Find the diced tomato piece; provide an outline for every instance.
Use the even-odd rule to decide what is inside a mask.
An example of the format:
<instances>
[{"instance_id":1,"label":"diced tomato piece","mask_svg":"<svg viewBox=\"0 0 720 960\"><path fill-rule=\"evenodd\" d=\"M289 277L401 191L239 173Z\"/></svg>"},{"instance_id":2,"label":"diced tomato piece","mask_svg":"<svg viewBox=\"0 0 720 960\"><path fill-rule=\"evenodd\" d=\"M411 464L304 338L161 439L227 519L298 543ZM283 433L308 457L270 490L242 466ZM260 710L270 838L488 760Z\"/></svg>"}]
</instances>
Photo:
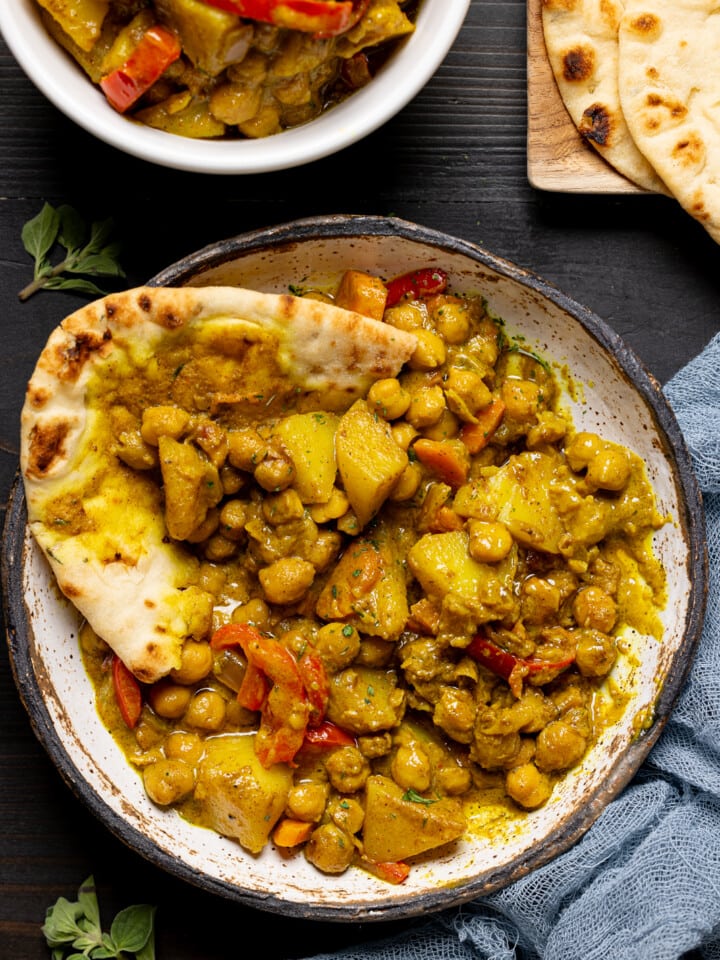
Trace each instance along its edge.
<instances>
[{"instance_id":1,"label":"diced tomato piece","mask_svg":"<svg viewBox=\"0 0 720 960\"><path fill-rule=\"evenodd\" d=\"M118 656L114 655L112 663L112 675L114 691L117 704L124 722L131 730L136 726L141 714L143 702L142 691L139 683L132 673Z\"/></svg>"},{"instance_id":2,"label":"diced tomato piece","mask_svg":"<svg viewBox=\"0 0 720 960\"><path fill-rule=\"evenodd\" d=\"M147 30L125 63L120 67L110 73L100 81L100 86L112 106L120 113L126 112L159 78L171 63L178 59L181 53L181 45L177 36L171 31L160 25L155 25Z\"/></svg>"}]
</instances>

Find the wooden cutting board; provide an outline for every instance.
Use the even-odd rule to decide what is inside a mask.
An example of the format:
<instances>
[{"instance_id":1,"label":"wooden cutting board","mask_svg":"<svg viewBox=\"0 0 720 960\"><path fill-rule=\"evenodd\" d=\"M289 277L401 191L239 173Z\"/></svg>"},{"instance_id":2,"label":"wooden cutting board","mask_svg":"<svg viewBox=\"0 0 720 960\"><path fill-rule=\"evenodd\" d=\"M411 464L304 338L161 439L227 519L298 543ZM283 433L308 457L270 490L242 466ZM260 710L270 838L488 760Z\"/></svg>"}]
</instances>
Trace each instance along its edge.
<instances>
[{"instance_id":1,"label":"wooden cutting board","mask_svg":"<svg viewBox=\"0 0 720 960\"><path fill-rule=\"evenodd\" d=\"M533 187L548 191L596 194L639 194L648 193L617 172L591 147L582 140L561 99L547 56L544 41L541 14L541 0L527 0L527 70L528 104L527 161L528 178Z\"/></svg>"}]
</instances>

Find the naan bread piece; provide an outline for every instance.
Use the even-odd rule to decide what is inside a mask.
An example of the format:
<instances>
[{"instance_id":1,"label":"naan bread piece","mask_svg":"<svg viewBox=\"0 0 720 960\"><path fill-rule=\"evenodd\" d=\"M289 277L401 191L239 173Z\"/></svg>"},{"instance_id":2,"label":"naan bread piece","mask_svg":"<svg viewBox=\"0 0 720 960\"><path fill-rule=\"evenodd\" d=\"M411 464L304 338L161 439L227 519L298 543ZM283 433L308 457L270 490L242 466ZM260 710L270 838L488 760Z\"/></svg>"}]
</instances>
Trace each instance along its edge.
<instances>
[{"instance_id":1,"label":"naan bread piece","mask_svg":"<svg viewBox=\"0 0 720 960\"><path fill-rule=\"evenodd\" d=\"M657 171L684 209L699 221L716 241L720 239L720 8L707 0L654 0L648 3L631 0L619 27L619 84L622 107L635 142Z\"/></svg>"},{"instance_id":2,"label":"naan bread piece","mask_svg":"<svg viewBox=\"0 0 720 960\"><path fill-rule=\"evenodd\" d=\"M169 538L163 512L163 494L154 471L133 469L118 455L125 417L139 423L144 408L164 403L228 428L281 411L347 408L374 380L394 376L416 348L415 335L319 301L227 287L177 288L142 287L101 298L72 314L51 334L29 382L21 422L21 462L30 528L47 558L63 593L140 680L152 683L178 666L184 640L206 636L211 624L213 597L198 587L198 562L183 545Z\"/></svg>"},{"instance_id":3,"label":"naan bread piece","mask_svg":"<svg viewBox=\"0 0 720 960\"><path fill-rule=\"evenodd\" d=\"M581 136L620 173L643 189L668 195L668 190L649 162L638 149L628 129L622 112L618 87L618 26L623 13L623 4L618 0L542 0L542 19L545 43L550 64L562 99Z\"/></svg>"}]
</instances>

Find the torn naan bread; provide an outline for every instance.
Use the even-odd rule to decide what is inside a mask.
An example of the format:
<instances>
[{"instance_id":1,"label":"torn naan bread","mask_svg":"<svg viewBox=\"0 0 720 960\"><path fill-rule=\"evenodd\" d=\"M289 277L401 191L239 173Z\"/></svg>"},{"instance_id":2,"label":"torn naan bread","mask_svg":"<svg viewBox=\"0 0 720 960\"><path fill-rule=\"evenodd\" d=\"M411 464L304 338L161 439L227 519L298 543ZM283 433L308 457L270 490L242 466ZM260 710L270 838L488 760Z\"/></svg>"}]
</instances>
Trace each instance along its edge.
<instances>
[{"instance_id":1,"label":"torn naan bread","mask_svg":"<svg viewBox=\"0 0 720 960\"><path fill-rule=\"evenodd\" d=\"M561 97L582 138L619 172L643 189L664 194L669 192L653 167L638 149L627 127L621 106L618 84L618 28L623 12L621 0L542 0L542 18L544 38L549 60Z\"/></svg>"},{"instance_id":2,"label":"torn naan bread","mask_svg":"<svg viewBox=\"0 0 720 960\"><path fill-rule=\"evenodd\" d=\"M142 287L101 298L72 314L51 334L29 382L21 422L21 463L30 529L47 558L63 592L140 681L153 682L179 666L183 641L208 634L214 598L198 585L198 560L168 533L157 469L143 469L142 411L152 405L166 405L192 421L203 455L212 461L213 425L239 429L261 411L268 418L293 411L344 410L376 380L396 375L415 349L415 335L321 301L227 287L185 288Z\"/></svg>"},{"instance_id":3,"label":"torn naan bread","mask_svg":"<svg viewBox=\"0 0 720 960\"><path fill-rule=\"evenodd\" d=\"M649 3L629 0L619 28L619 84L622 108L632 135L639 148L652 164L682 207L702 224L715 241L720 242L720 98L718 85L720 46L720 7L706 0L653 0Z\"/></svg>"}]
</instances>

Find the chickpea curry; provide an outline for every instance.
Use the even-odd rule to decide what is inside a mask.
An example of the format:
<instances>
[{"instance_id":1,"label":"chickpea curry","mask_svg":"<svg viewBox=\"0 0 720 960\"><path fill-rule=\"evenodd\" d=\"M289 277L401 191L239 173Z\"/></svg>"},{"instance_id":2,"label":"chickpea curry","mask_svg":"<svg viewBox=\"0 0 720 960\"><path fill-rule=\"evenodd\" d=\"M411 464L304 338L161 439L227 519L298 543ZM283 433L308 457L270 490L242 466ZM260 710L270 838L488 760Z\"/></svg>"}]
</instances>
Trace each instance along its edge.
<instances>
[{"instance_id":1,"label":"chickpea curry","mask_svg":"<svg viewBox=\"0 0 720 960\"><path fill-rule=\"evenodd\" d=\"M370 82L395 45L413 31L416 0L37 0L48 31L78 63L117 111L149 126L190 138L262 138L305 123Z\"/></svg>"},{"instance_id":2,"label":"chickpea curry","mask_svg":"<svg viewBox=\"0 0 720 960\"><path fill-rule=\"evenodd\" d=\"M304 855L320 872L335 875L357 866L392 884L404 881L414 859L458 841L468 830L469 812L492 790L518 818L544 805L567 772L579 764L607 722L597 698L621 652L620 634L627 628L658 633L666 579L652 548L653 533L663 525L642 460L630 450L591 432L577 432L563 405L559 379L547 361L508 336L482 296L453 293L445 272L433 267L389 280L348 269L333 293L307 289L302 296L334 303L415 335L415 351L396 377L380 378L351 403L294 407L270 367L257 369L258 403L214 418L195 404L206 385L180 364L170 397L155 396L151 383L120 379L113 387L116 456L131 471L155 472L163 493L167 535L196 559L198 588L213 598L202 629L184 643L180 666L156 683L142 685L89 627L82 632L83 653L103 720L141 775L151 800L258 853L269 844L288 855Z\"/></svg>"}]
</instances>

